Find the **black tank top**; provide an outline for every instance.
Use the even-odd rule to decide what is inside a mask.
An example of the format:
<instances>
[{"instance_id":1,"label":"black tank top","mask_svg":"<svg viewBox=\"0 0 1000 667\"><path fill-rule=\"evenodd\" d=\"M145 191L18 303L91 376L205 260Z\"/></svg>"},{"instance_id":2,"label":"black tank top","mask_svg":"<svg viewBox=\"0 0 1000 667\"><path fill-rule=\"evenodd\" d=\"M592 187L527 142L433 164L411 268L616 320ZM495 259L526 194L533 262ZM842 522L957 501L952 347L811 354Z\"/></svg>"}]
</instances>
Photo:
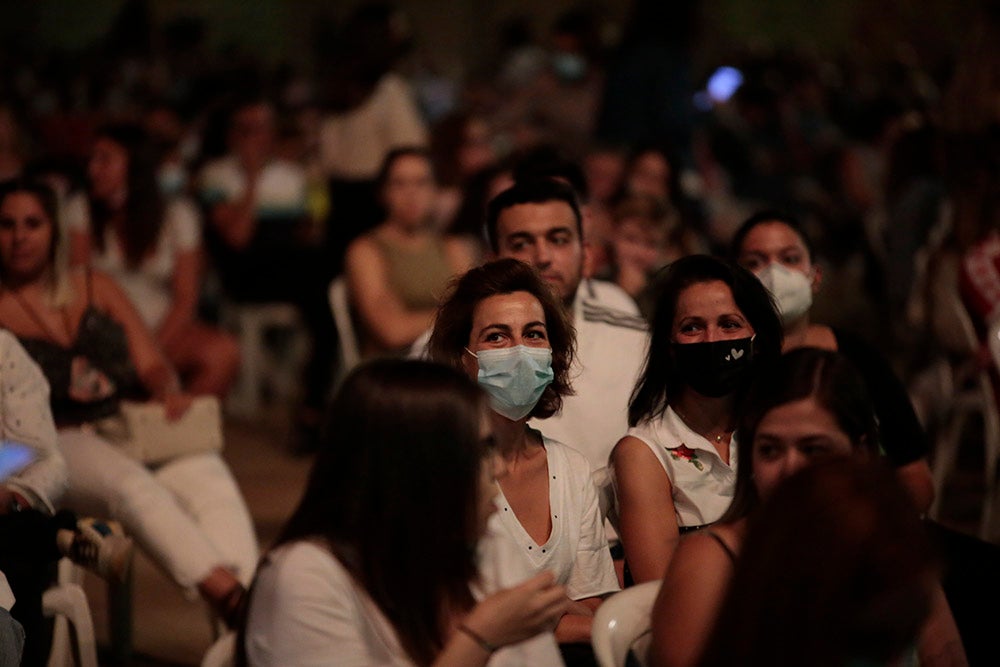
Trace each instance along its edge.
<instances>
[{"instance_id":1,"label":"black tank top","mask_svg":"<svg viewBox=\"0 0 1000 667\"><path fill-rule=\"evenodd\" d=\"M139 380L130 356L127 338L123 327L106 313L92 305L90 272L87 272L87 307L83 315L73 344L68 348L43 338L19 337L22 346L40 367L50 386L50 403L56 423L62 425L85 423L116 414L121 398L139 398L143 394ZM74 359L79 357L85 359L90 366L100 371L111 381L112 389L110 394L94 401L81 401L71 397Z\"/></svg>"}]
</instances>

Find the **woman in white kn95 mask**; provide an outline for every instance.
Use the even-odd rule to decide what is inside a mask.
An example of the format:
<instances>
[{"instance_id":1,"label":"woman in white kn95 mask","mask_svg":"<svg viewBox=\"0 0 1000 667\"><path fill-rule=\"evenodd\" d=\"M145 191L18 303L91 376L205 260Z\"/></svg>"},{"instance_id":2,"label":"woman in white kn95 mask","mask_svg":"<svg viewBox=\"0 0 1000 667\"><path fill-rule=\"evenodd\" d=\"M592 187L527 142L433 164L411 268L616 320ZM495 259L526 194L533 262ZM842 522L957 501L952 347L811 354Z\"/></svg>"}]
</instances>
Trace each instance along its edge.
<instances>
[{"instance_id":1,"label":"woman in white kn95 mask","mask_svg":"<svg viewBox=\"0 0 1000 667\"><path fill-rule=\"evenodd\" d=\"M492 409L491 418L497 450L504 460L507 472L499 478L498 510L491 525L500 537L518 547L511 554L533 571L552 570L574 602L555 630L564 654L589 650L592 615L603 596L620 589L603 528L603 519L587 459L571 447L548 438L526 425L529 418L544 419L561 409L562 397L571 392L569 379L576 334L559 299L531 265L505 258L473 269L457 280L438 311L429 345L430 357L463 370L486 391Z\"/></svg>"},{"instance_id":2,"label":"woman in white kn95 mask","mask_svg":"<svg viewBox=\"0 0 1000 667\"><path fill-rule=\"evenodd\" d=\"M921 512L928 511L934 496L932 480L927 460L928 444L926 435L917 418L905 388L883 356L863 339L840 329L812 322L810 316L813 295L818 291L822 275L816 263L813 246L803 228L795 218L777 211L762 211L747 219L732 238L731 253L735 261L755 274L772 294L777 305L784 332L783 347L784 352L801 347L812 347L841 352L861 370L878 417L884 450Z\"/></svg>"}]
</instances>

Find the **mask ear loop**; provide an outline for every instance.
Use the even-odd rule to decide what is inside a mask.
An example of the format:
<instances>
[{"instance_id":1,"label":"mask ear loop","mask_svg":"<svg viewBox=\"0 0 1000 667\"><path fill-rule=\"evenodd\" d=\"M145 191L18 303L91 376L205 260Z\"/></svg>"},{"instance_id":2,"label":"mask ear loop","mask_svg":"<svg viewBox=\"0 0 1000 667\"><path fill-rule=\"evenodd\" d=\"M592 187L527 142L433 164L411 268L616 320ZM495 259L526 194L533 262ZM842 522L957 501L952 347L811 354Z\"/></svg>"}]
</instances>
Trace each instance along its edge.
<instances>
[{"instance_id":1,"label":"mask ear loop","mask_svg":"<svg viewBox=\"0 0 1000 667\"><path fill-rule=\"evenodd\" d=\"M478 359L478 355L470 350L467 346L463 348L464 351L473 357Z\"/></svg>"}]
</instances>

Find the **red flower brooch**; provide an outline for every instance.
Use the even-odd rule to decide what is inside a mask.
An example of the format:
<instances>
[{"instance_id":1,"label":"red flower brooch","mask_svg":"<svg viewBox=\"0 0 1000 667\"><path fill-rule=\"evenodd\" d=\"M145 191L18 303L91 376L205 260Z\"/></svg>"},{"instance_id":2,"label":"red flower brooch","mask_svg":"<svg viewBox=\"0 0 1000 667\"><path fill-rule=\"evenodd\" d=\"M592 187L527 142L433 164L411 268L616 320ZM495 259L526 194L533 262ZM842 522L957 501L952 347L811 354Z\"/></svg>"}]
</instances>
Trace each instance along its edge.
<instances>
[{"instance_id":1,"label":"red flower brooch","mask_svg":"<svg viewBox=\"0 0 1000 667\"><path fill-rule=\"evenodd\" d=\"M697 470L701 471L705 470L703 465L698 459L698 453L682 443L677 448L667 448L667 450L674 459L691 463Z\"/></svg>"}]
</instances>

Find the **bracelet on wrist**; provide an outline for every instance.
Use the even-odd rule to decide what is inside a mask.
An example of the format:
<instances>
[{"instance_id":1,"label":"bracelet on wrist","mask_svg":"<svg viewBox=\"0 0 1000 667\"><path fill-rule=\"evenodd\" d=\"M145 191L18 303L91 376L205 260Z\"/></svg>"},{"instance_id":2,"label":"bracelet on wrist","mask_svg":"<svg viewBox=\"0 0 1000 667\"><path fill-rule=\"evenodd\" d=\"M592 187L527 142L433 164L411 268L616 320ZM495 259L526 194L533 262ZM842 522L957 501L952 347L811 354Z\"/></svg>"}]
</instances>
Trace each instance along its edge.
<instances>
[{"instance_id":1,"label":"bracelet on wrist","mask_svg":"<svg viewBox=\"0 0 1000 667\"><path fill-rule=\"evenodd\" d=\"M479 634L471 629L463 623L460 623L457 628L475 641L479 646L489 654L493 653L501 647L492 644Z\"/></svg>"}]
</instances>

